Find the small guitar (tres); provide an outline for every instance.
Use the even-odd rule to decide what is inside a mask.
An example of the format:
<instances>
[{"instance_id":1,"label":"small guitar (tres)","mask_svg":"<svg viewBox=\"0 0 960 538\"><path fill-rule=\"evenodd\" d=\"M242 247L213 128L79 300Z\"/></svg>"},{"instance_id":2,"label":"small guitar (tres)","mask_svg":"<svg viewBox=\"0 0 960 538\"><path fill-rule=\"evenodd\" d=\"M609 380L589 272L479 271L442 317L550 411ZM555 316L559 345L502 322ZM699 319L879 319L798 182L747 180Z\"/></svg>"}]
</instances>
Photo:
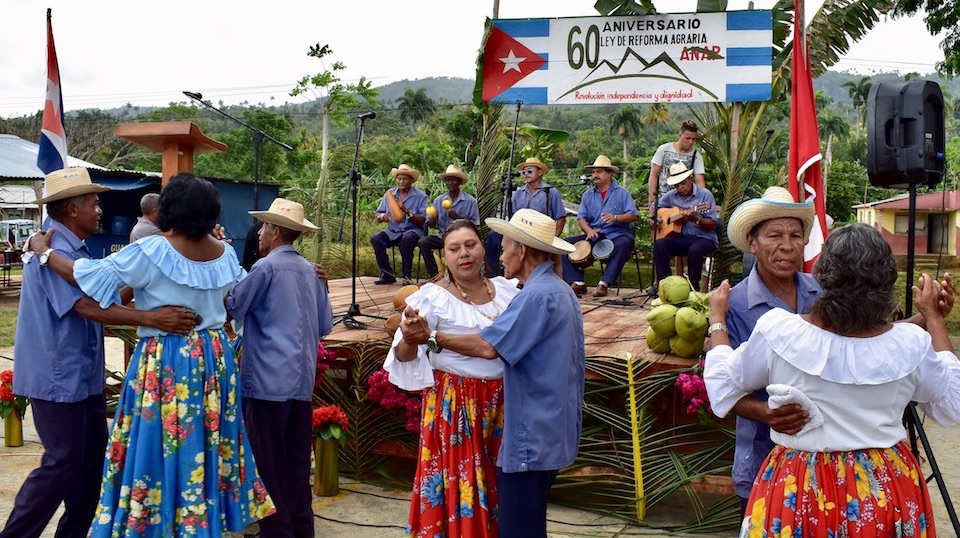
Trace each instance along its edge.
<instances>
[{"instance_id":1,"label":"small guitar (tres)","mask_svg":"<svg viewBox=\"0 0 960 538\"><path fill-rule=\"evenodd\" d=\"M656 235L656 239L678 235L681 233L684 218L695 213L702 213L708 211L711 206L711 202L704 202L690 208L685 209L676 207L666 208L662 208L657 211L657 220L658 226Z\"/></svg>"}]
</instances>

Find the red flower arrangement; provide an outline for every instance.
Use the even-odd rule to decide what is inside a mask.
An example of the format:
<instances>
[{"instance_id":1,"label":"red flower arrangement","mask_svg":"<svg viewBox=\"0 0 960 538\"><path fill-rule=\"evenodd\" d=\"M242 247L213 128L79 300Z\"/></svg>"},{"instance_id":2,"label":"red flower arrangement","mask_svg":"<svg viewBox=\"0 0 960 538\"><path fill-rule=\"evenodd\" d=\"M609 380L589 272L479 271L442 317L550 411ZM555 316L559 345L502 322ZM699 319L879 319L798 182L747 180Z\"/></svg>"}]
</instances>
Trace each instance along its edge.
<instances>
[{"instance_id":1,"label":"red flower arrangement","mask_svg":"<svg viewBox=\"0 0 960 538\"><path fill-rule=\"evenodd\" d=\"M413 433L419 433L420 429L421 409L421 400L418 396L399 389L389 381L387 371L382 369L372 374L368 379L369 388L368 395L369 399L379 404L389 411L398 410L403 410L407 419L405 429Z\"/></svg>"},{"instance_id":2,"label":"red flower arrangement","mask_svg":"<svg viewBox=\"0 0 960 538\"><path fill-rule=\"evenodd\" d=\"M346 437L344 434L348 427L348 419L346 415L340 407L335 405L327 405L313 409L312 416L313 436L325 439L338 439L342 445L346 445Z\"/></svg>"},{"instance_id":3,"label":"red flower arrangement","mask_svg":"<svg viewBox=\"0 0 960 538\"><path fill-rule=\"evenodd\" d=\"M317 354L316 371L315 389L320 387L323 379L323 374L332 367L339 355L338 350L328 349L325 348L322 342L318 342Z\"/></svg>"},{"instance_id":4,"label":"red flower arrangement","mask_svg":"<svg viewBox=\"0 0 960 538\"><path fill-rule=\"evenodd\" d=\"M28 398L24 396L18 396L13 393L13 371L8 369L0 372L0 419L5 419L16 411L21 419L25 416L26 410L29 404Z\"/></svg>"},{"instance_id":5,"label":"red flower arrangement","mask_svg":"<svg viewBox=\"0 0 960 538\"><path fill-rule=\"evenodd\" d=\"M682 373L678 375L675 386L680 390L685 408L686 414L695 414L699 415L701 422L709 422L712 410L703 378L700 374L702 371L702 362L699 367L695 367L692 373Z\"/></svg>"}]
</instances>

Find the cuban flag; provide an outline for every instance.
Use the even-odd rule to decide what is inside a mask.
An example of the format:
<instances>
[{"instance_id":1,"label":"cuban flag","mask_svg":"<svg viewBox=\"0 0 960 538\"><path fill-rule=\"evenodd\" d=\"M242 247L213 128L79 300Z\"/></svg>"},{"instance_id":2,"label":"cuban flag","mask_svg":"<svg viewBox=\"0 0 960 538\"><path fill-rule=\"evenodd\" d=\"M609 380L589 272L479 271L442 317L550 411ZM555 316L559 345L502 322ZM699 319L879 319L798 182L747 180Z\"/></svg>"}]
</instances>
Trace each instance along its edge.
<instances>
[{"instance_id":1,"label":"cuban flag","mask_svg":"<svg viewBox=\"0 0 960 538\"><path fill-rule=\"evenodd\" d=\"M47 69L46 94L41 127L37 165L45 174L65 168L67 163L67 145L59 71L52 29L52 16L51 11L48 7L47 14Z\"/></svg>"},{"instance_id":2,"label":"cuban flag","mask_svg":"<svg viewBox=\"0 0 960 538\"><path fill-rule=\"evenodd\" d=\"M482 53L478 80L480 103L512 103L519 100L526 104L548 104L548 88L544 86L515 86L536 70L547 70L549 55L545 52L537 53L517 39L534 38L550 38L550 21L546 19L516 20L498 20L491 23L488 18L488 30Z\"/></svg>"}]
</instances>

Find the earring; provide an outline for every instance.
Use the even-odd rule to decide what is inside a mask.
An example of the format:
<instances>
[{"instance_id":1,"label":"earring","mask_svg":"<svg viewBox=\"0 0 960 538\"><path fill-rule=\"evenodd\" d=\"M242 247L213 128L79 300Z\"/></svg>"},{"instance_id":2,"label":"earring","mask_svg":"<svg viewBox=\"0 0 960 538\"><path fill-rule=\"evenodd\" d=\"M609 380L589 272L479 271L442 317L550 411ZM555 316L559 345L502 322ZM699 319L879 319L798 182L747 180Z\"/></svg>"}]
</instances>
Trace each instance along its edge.
<instances>
[{"instance_id":1,"label":"earring","mask_svg":"<svg viewBox=\"0 0 960 538\"><path fill-rule=\"evenodd\" d=\"M449 286L451 279L449 268L445 268L444 273L444 282L445 286Z\"/></svg>"}]
</instances>

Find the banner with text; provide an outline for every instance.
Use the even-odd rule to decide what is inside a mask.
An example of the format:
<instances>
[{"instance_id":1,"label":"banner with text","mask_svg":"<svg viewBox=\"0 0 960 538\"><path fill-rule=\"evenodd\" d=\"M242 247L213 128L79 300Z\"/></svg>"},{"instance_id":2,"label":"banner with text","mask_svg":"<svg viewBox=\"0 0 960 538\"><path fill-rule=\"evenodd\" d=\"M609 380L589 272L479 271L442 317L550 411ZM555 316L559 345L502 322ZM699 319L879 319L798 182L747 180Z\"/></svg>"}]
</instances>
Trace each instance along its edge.
<instances>
[{"instance_id":1,"label":"banner with text","mask_svg":"<svg viewBox=\"0 0 960 538\"><path fill-rule=\"evenodd\" d=\"M483 103L573 104L648 103L763 101L771 98L772 58L772 14L768 9L711 13L540 19L489 19L478 70L477 93Z\"/></svg>"}]
</instances>

